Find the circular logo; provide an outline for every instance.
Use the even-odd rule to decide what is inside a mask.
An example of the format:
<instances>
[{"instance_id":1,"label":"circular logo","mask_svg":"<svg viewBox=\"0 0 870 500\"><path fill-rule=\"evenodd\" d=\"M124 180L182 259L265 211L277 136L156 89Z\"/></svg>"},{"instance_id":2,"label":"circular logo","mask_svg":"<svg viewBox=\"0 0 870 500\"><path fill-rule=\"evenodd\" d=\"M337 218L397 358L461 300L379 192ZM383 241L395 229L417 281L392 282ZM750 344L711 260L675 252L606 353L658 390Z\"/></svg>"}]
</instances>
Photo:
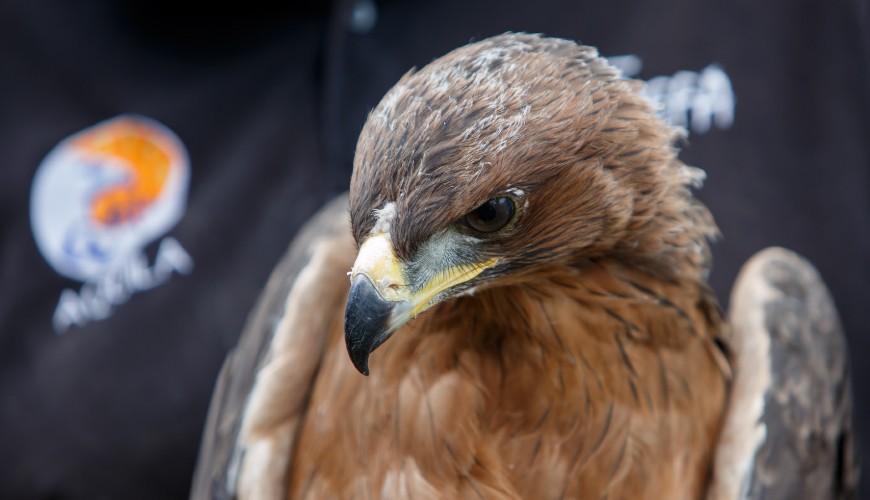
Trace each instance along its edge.
<instances>
[{"instance_id":1,"label":"circular logo","mask_svg":"<svg viewBox=\"0 0 870 500\"><path fill-rule=\"evenodd\" d=\"M169 231L180 219L184 211L189 180L189 160L184 146L173 132L154 120L134 115L124 115L98 124L66 138L50 151L38 168L34 178L31 197L31 223L37 245L43 255L56 271L65 276L84 282L96 282L133 258L149 243Z\"/></svg>"}]
</instances>

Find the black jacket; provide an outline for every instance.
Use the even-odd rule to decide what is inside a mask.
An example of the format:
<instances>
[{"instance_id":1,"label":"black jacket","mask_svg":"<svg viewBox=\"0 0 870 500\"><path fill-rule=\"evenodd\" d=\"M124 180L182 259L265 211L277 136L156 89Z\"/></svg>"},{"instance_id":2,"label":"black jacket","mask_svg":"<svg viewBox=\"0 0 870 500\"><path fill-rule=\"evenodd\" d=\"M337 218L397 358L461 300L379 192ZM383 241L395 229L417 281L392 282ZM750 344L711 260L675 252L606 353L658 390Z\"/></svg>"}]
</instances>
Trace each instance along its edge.
<instances>
[{"instance_id":1,"label":"black jacket","mask_svg":"<svg viewBox=\"0 0 870 500\"><path fill-rule=\"evenodd\" d=\"M815 262L837 300L853 353L857 431L870 443L870 367L859 361L870 352L865 325L870 323L870 14L867 2L813 0L709 4L682 0L597 2L543 1L343 2L268 9L256 1L183 13L178 2L4 2L0 7L0 153L3 159L0 216L0 498L185 498L215 377L269 273L303 221L331 197L347 188L356 138L368 111L403 73L469 41L510 30L568 37L599 48L626 72L646 80L671 117L692 132L681 158L709 173L700 197L711 208L725 236L714 248L713 284L724 302L740 264L762 247L782 244ZM153 127L157 143L176 140L169 175L148 182L174 183L175 194L163 201L144 180L111 198L104 184L76 185L91 170L114 176L104 160L78 164L78 174L56 174L76 159L72 135L105 128L118 116ZM116 248L88 232L79 240L48 222L69 213L95 214L105 206L104 226L137 235L111 263L71 269L50 252L88 251L97 258ZM135 225L137 210L166 202L170 208L154 232Z\"/></svg>"}]
</instances>

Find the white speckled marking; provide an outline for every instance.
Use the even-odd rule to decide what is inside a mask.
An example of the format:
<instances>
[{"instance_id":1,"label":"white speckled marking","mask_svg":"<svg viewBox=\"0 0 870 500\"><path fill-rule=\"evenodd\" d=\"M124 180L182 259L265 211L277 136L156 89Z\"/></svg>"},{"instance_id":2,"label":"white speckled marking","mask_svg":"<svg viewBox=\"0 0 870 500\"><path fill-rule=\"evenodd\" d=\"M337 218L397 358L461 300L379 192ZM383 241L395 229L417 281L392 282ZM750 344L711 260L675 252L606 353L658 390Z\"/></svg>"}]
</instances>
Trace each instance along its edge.
<instances>
[{"instance_id":1,"label":"white speckled marking","mask_svg":"<svg viewBox=\"0 0 870 500\"><path fill-rule=\"evenodd\" d=\"M371 234L385 233L389 234L392 223L396 215L396 206L394 202L388 202L382 208L373 210L373 215L377 218L376 222L370 233Z\"/></svg>"}]
</instances>

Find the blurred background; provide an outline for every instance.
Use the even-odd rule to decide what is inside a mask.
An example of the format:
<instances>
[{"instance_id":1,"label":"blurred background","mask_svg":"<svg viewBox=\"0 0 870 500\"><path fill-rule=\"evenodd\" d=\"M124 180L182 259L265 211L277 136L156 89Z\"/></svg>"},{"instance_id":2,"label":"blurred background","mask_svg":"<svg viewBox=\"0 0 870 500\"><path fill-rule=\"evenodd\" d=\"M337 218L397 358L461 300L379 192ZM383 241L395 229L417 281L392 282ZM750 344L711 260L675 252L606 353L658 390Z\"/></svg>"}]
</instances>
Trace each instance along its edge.
<instances>
[{"instance_id":1,"label":"blurred background","mask_svg":"<svg viewBox=\"0 0 870 500\"><path fill-rule=\"evenodd\" d=\"M368 112L403 73L468 42L507 31L539 32L595 45L630 77L643 79L668 120L691 131L681 157L709 174L699 197L711 208L725 237L715 245L712 283L724 304L740 265L756 251L774 244L797 250L817 266L836 299L851 347L857 429L865 450L870 448L870 340L870 9L866 0L665 1L415 1L379 0L309 1L276 7L259 0L236 3L96 0L32 2L0 1L0 154L4 160L0 185L0 478L0 499L186 498L214 379L268 276L301 224L349 182L355 141Z\"/></svg>"}]
</instances>

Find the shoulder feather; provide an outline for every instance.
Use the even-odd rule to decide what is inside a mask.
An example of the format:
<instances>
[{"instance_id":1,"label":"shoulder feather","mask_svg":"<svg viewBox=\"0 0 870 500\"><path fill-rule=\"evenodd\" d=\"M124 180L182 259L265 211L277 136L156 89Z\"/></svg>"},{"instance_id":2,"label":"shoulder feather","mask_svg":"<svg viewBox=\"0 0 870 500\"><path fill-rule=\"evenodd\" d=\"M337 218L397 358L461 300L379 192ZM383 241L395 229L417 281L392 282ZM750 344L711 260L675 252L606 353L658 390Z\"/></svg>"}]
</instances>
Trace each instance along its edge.
<instances>
[{"instance_id":1,"label":"shoulder feather","mask_svg":"<svg viewBox=\"0 0 870 500\"><path fill-rule=\"evenodd\" d=\"M732 356L735 375L725 423L718 447L709 499L797 498L816 499L854 498L858 476L857 456L852 432L850 374L847 345L833 301L819 274L810 263L793 252L780 248L770 248L756 254L743 268L732 292L728 330L725 339Z\"/></svg>"},{"instance_id":2,"label":"shoulder feather","mask_svg":"<svg viewBox=\"0 0 870 500\"><path fill-rule=\"evenodd\" d=\"M217 381L206 423L191 492L191 499L227 499L239 497L283 498L284 479L292 450L292 443L325 347L328 328L339 315L325 304L334 302L340 306L349 285L346 274L356 254L350 231L346 193L332 201L304 226L272 274L249 319L236 348L228 355Z\"/></svg>"}]
</instances>

